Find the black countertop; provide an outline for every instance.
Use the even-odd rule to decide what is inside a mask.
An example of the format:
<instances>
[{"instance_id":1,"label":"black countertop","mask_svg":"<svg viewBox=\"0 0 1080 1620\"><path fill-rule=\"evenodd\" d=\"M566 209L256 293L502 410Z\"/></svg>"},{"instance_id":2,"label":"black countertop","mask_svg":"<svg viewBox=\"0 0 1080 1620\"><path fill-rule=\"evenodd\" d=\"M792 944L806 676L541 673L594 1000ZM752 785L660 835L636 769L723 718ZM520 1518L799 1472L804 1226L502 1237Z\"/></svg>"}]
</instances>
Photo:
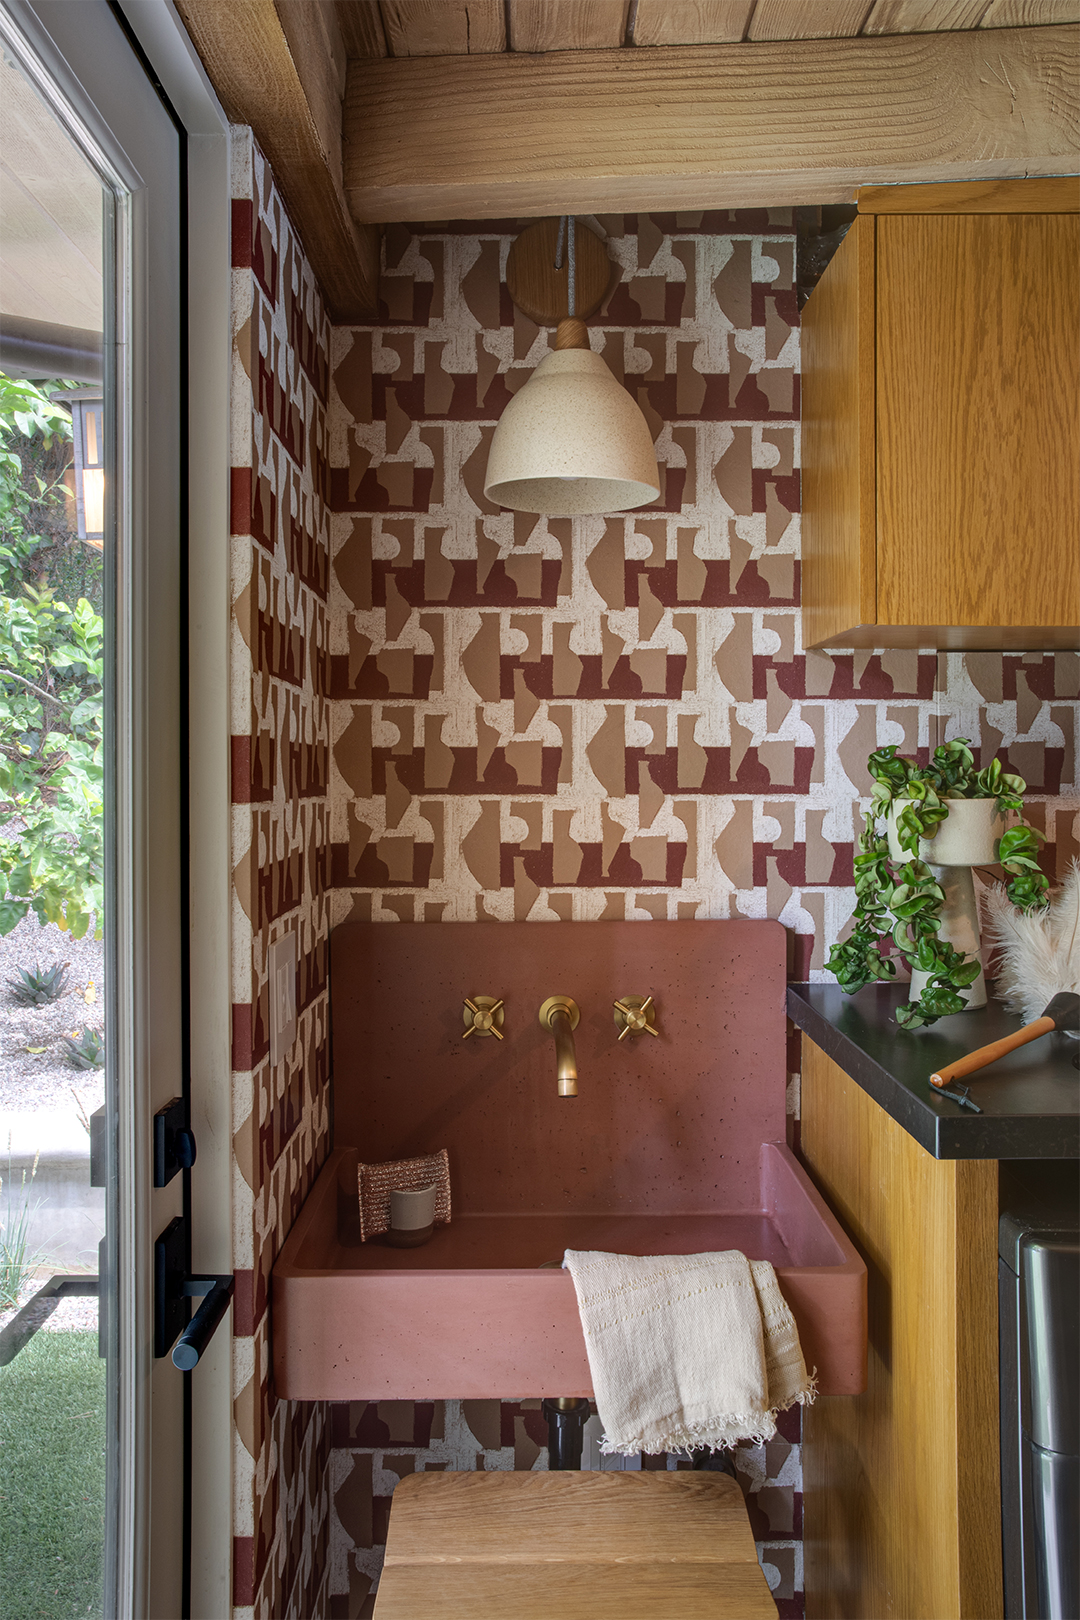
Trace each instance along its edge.
<instances>
[{"instance_id":1,"label":"black countertop","mask_svg":"<svg viewBox=\"0 0 1080 1620\"><path fill-rule=\"evenodd\" d=\"M977 1115L936 1092L929 1084L929 1075L942 1065L1022 1027L1023 1020L1007 1013L991 994L986 1008L945 1017L927 1028L907 1032L895 1023L895 1007L908 998L908 985L871 986L850 997L833 985L789 984L786 1009L793 1022L927 1151L938 1159L1066 1159L1080 1157L1080 1071L1072 1063L1079 1044L1075 1038L1054 1033L1008 1054L996 1063L960 1080L983 1112Z\"/></svg>"}]
</instances>

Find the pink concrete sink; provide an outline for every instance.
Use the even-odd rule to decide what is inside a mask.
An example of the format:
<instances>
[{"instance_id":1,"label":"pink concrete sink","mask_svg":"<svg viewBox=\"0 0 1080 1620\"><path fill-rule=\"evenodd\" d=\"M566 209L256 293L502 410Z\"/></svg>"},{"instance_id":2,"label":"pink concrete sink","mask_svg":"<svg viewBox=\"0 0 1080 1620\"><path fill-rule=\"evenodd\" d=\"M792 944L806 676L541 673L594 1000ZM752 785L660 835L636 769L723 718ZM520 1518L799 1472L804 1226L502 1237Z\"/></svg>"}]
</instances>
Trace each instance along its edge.
<instances>
[{"instance_id":1,"label":"pink concrete sink","mask_svg":"<svg viewBox=\"0 0 1080 1620\"><path fill-rule=\"evenodd\" d=\"M863 1263L784 1141L786 935L775 921L661 923L342 925L331 936L334 1151L325 1165L278 1258L272 1277L272 1335L276 1393L294 1399L492 1398L591 1393L587 1359L570 1277L551 1266L569 1246L645 1255L736 1249L774 1264L822 1393L856 1393L866 1386L866 1271ZM356 1161L400 1158L444 1148L450 1157L454 1220L415 1251L359 1242ZM577 1037L579 1096L557 1097L553 1040L538 1024L539 1004L551 994L570 994L582 1008ZM462 998L480 994L505 999L505 1040L463 1038ZM660 1034L618 1042L612 1004L618 996L653 994Z\"/></svg>"},{"instance_id":2,"label":"pink concrete sink","mask_svg":"<svg viewBox=\"0 0 1080 1620\"><path fill-rule=\"evenodd\" d=\"M347 1400L481 1398L591 1394L589 1367L569 1273L545 1266L570 1247L640 1254L692 1253L733 1248L772 1262L797 1322L807 1364L817 1367L821 1394L853 1394L866 1387L866 1268L787 1145L768 1143L760 1149L760 1209L708 1214L468 1214L457 1216L421 1249L400 1251L378 1240L361 1243L355 1205L357 1151L340 1149L328 1159L279 1257L273 1276L273 1340L276 1393L287 1398Z\"/></svg>"}]
</instances>

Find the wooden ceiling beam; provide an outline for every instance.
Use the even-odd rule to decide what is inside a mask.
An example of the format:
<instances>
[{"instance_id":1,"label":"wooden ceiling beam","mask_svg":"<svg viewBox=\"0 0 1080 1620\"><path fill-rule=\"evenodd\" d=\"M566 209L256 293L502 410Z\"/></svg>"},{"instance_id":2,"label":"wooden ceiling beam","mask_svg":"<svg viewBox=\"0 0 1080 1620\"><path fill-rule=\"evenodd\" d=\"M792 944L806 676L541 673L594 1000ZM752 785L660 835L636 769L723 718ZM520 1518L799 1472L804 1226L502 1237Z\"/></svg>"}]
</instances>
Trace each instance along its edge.
<instances>
[{"instance_id":1,"label":"wooden ceiling beam","mask_svg":"<svg viewBox=\"0 0 1080 1620\"><path fill-rule=\"evenodd\" d=\"M334 7L310 0L176 0L178 10L227 115L236 122L249 124L268 160L334 321L343 322L369 316L377 310L380 231L375 225L357 223L348 207L343 186L340 106L345 70L345 50Z\"/></svg>"},{"instance_id":2,"label":"wooden ceiling beam","mask_svg":"<svg viewBox=\"0 0 1080 1620\"><path fill-rule=\"evenodd\" d=\"M980 28L1034 26L1072 22L1078 21L1078 9L1077 0L990 0L990 4L979 23Z\"/></svg>"},{"instance_id":3,"label":"wooden ceiling beam","mask_svg":"<svg viewBox=\"0 0 1080 1620\"><path fill-rule=\"evenodd\" d=\"M344 180L355 218L370 222L848 202L859 185L1070 173L1080 168L1077 62L1080 29L1069 25L955 33L619 50L350 62L344 109Z\"/></svg>"}]
</instances>

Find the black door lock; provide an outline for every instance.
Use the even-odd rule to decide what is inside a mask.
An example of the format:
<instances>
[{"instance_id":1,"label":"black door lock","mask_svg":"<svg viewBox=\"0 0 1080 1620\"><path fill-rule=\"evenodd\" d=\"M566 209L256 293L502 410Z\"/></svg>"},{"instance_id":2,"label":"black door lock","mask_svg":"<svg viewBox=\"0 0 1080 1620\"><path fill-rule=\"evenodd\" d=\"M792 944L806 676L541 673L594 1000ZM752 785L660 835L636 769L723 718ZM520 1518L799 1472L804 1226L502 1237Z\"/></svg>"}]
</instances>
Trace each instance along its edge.
<instances>
[{"instance_id":1,"label":"black door lock","mask_svg":"<svg viewBox=\"0 0 1080 1620\"><path fill-rule=\"evenodd\" d=\"M153 1118L153 1149L154 1169L153 1184L156 1189L165 1187L180 1170L193 1168L196 1157L195 1140L188 1123L188 1108L184 1098L173 1099L156 1112Z\"/></svg>"}]
</instances>

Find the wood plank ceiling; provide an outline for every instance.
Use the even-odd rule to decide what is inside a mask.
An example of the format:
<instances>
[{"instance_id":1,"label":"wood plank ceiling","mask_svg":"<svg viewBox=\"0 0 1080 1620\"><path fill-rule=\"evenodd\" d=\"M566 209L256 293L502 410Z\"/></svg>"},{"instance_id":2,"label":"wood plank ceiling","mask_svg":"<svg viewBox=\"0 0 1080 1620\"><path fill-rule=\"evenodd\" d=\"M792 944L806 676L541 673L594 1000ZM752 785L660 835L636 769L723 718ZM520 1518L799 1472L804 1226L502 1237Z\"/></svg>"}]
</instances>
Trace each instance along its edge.
<instances>
[{"instance_id":1,"label":"wood plank ceiling","mask_svg":"<svg viewBox=\"0 0 1080 1620\"><path fill-rule=\"evenodd\" d=\"M1078 0L335 0L338 20L348 56L364 58L525 53L834 38L1052 25L1080 20Z\"/></svg>"},{"instance_id":2,"label":"wood plank ceiling","mask_svg":"<svg viewBox=\"0 0 1080 1620\"><path fill-rule=\"evenodd\" d=\"M1080 167L1080 0L332 0L176 0L177 7L229 117L250 125L272 164L336 321L355 319L376 309L381 226L384 222L850 201L859 185L1035 174L1076 174Z\"/></svg>"}]
</instances>

